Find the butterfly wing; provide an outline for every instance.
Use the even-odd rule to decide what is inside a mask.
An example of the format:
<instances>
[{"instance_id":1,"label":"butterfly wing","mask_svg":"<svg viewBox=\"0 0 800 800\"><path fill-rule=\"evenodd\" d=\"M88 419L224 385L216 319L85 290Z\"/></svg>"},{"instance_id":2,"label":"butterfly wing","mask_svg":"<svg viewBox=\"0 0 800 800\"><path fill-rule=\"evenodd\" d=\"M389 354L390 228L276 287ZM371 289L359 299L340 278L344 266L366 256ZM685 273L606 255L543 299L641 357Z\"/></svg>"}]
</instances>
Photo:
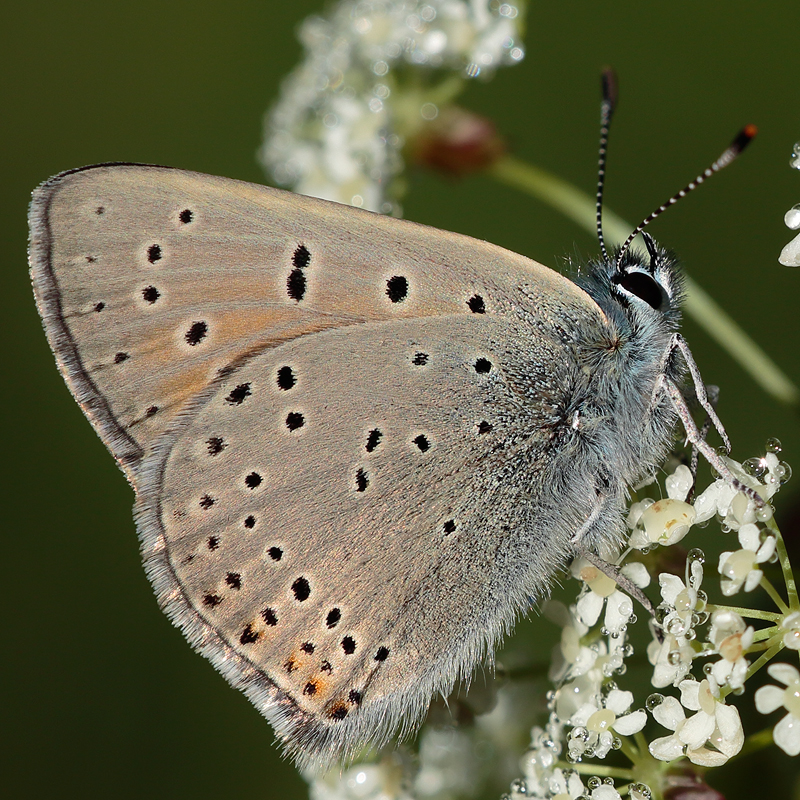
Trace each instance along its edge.
<instances>
[{"instance_id":1,"label":"butterfly wing","mask_svg":"<svg viewBox=\"0 0 800 800\"><path fill-rule=\"evenodd\" d=\"M569 551L542 519L531 518L532 498L545 479L554 426L561 421L576 367L565 348L571 326L604 323L598 307L575 285L539 264L484 242L290 193L184 171L133 165L105 165L62 174L37 189L31 209L31 266L36 297L58 363L79 403L134 484L145 563L162 607L195 645L272 720L288 747L303 763L323 763L418 720L435 691L447 691L489 648Z\"/></svg>"}]
</instances>

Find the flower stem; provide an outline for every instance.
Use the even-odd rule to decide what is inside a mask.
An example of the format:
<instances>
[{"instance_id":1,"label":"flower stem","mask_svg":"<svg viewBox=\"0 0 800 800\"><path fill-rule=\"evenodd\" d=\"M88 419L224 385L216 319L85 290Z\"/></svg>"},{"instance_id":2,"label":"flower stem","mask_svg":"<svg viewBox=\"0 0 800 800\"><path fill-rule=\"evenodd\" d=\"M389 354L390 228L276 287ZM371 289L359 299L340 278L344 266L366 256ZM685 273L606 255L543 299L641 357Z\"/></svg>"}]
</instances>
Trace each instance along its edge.
<instances>
[{"instance_id":1,"label":"flower stem","mask_svg":"<svg viewBox=\"0 0 800 800\"><path fill-rule=\"evenodd\" d=\"M760 582L761 587L764 589L776 605L784 615L789 613L789 608L775 588L767 578L762 575Z\"/></svg>"},{"instance_id":2,"label":"flower stem","mask_svg":"<svg viewBox=\"0 0 800 800\"><path fill-rule=\"evenodd\" d=\"M764 391L780 402L790 406L797 406L800 401L800 391L769 357L705 291L687 276L685 310L705 331L745 369ZM486 172L497 180L533 196L559 211L585 229L595 233L595 199L562 179L540 168L507 155L495 162ZM608 208L603 211L604 231L608 242L622 242L633 228Z\"/></svg>"},{"instance_id":3,"label":"flower stem","mask_svg":"<svg viewBox=\"0 0 800 800\"><path fill-rule=\"evenodd\" d=\"M580 774L591 775L595 775L599 777L611 777L626 781L630 781L634 780L634 776L631 770L623 768L611 767L594 762L585 764L580 763L560 762L556 765L563 769L570 769L574 770Z\"/></svg>"},{"instance_id":4,"label":"flower stem","mask_svg":"<svg viewBox=\"0 0 800 800\"><path fill-rule=\"evenodd\" d=\"M776 548L787 592L789 603L789 607L791 611L796 611L800 610L800 603L798 600L798 592L796 582L793 573L792 567L782 535L773 517L767 523L767 527L776 535Z\"/></svg>"},{"instance_id":5,"label":"flower stem","mask_svg":"<svg viewBox=\"0 0 800 800\"><path fill-rule=\"evenodd\" d=\"M750 679L756 672L778 654L784 647L782 641L779 641L759 657L749 668L745 677L745 681Z\"/></svg>"},{"instance_id":6,"label":"flower stem","mask_svg":"<svg viewBox=\"0 0 800 800\"><path fill-rule=\"evenodd\" d=\"M753 638L753 644L748 650L748 652L753 652L757 650L764 650L771 646L768 642L775 638L780 632L778 626L773 626L756 631Z\"/></svg>"},{"instance_id":7,"label":"flower stem","mask_svg":"<svg viewBox=\"0 0 800 800\"><path fill-rule=\"evenodd\" d=\"M745 618L755 619L776 622L784 616L779 613L718 604L708 604L705 609L710 613L719 610L730 611L736 613Z\"/></svg>"}]
</instances>

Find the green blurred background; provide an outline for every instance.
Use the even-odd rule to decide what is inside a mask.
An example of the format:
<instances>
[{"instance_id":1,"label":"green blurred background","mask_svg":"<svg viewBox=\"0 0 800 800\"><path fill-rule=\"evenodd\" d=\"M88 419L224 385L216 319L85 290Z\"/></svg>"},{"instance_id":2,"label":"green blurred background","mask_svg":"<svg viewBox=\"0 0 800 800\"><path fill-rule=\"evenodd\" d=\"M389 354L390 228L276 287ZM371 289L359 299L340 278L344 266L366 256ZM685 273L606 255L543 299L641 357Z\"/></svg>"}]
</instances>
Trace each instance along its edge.
<instances>
[{"instance_id":1,"label":"green blurred background","mask_svg":"<svg viewBox=\"0 0 800 800\"><path fill-rule=\"evenodd\" d=\"M26 208L31 188L57 171L94 162L118 160L158 163L258 182L266 180L255 160L264 112L301 54L293 32L303 17L322 8L318 0L250 2L45 2L6 6L0 35L3 183L3 270L10 299L3 317L9 349L3 354L5 546L6 647L4 657L5 764L0 784L8 797L211 797L230 792L243 797L303 797L307 790L291 765L280 760L268 724L183 639L159 611L141 567L131 514L132 492L75 404L55 368L35 310L25 266ZM592 191L595 169L600 68L611 63L620 75L621 97L610 149L607 203L635 223L714 159L743 123L755 122L761 133L744 158L659 220L652 233L681 254L691 272L797 383L800 379L797 296L800 273L778 265L777 254L791 237L782 215L800 199L800 173L788 168L791 145L800 138L800 63L796 2L531 3L523 64L499 72L490 84L471 83L462 104L493 118L518 155ZM594 253L595 241L552 211L479 175L454 183L429 174L412 173L404 214L411 219L485 238L554 266L565 253ZM740 460L759 453L769 435L783 440L785 458L800 469L798 416L768 399L736 364L689 321L684 329L706 381L722 386L720 410ZM548 623L525 623L520 643L532 662L545 660L558 633ZM761 760L745 760L726 781L743 780L767 768L793 775L797 763L778 753ZM791 538L800 477L796 476L778 500L786 531Z\"/></svg>"}]
</instances>

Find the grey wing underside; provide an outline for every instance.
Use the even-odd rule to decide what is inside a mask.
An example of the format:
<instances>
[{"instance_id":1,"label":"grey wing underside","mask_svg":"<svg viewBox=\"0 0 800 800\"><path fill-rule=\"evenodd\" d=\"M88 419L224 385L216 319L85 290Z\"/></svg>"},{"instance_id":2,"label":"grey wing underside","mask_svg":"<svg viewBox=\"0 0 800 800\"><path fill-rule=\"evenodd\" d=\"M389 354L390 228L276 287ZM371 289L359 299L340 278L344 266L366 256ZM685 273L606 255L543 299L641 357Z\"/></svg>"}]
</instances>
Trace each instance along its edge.
<instances>
[{"instance_id":1,"label":"grey wing underside","mask_svg":"<svg viewBox=\"0 0 800 800\"><path fill-rule=\"evenodd\" d=\"M547 334L572 315L600 315L578 287L543 266L483 242L283 192L177 170L135 166L100 166L58 176L36 191L31 211L31 260L34 288L51 345L72 391L134 485L145 564L162 606L191 642L275 724L288 749L307 765L323 763L418 720L435 691L447 691L496 641L563 558L568 548L532 513L545 470L548 438L560 412L559 386L570 385L569 363ZM536 404L523 387L539 386Z\"/></svg>"},{"instance_id":2,"label":"grey wing underside","mask_svg":"<svg viewBox=\"0 0 800 800\"><path fill-rule=\"evenodd\" d=\"M520 609L546 590L547 580L566 557L568 541L555 541L535 513L536 488L543 478L548 450L544 415L531 415L508 388L501 368L503 324L486 318L477 337L473 320L450 318L368 324L359 329L327 332L282 345L248 361L205 396L145 462L137 514L149 573L169 614L274 723L290 748L305 759L325 761L366 740L382 741L404 721L418 720L434 692L446 692L494 645ZM272 379L288 366L297 384L283 392ZM246 385L248 393L241 403L230 403ZM293 414L303 425L292 430L286 424Z\"/></svg>"}]
</instances>

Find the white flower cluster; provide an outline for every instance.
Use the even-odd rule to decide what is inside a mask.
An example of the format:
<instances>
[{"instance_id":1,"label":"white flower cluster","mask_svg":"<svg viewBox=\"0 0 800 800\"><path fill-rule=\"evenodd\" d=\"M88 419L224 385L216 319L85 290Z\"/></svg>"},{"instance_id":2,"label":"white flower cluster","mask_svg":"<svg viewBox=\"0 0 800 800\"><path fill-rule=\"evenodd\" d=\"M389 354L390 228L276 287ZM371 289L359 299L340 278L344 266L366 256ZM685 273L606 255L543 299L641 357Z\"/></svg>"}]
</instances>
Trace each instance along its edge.
<instances>
[{"instance_id":1,"label":"white flower cluster","mask_svg":"<svg viewBox=\"0 0 800 800\"><path fill-rule=\"evenodd\" d=\"M461 87L462 79L488 75L498 66L519 62L525 54L520 44L523 0L510 3L493 0L341 0L326 17L310 17L303 22L299 35L306 52L305 59L284 82L280 99L265 119L265 139L258 157L279 185L290 186L294 191L386 213L398 212L390 184L404 166L400 154L406 138L438 113L438 104L449 100ZM429 68L427 86L417 70L412 80L404 80L403 69L408 66Z\"/></svg>"},{"instance_id":2,"label":"white flower cluster","mask_svg":"<svg viewBox=\"0 0 800 800\"><path fill-rule=\"evenodd\" d=\"M648 719L645 709L635 709L634 695L616 685L633 650L627 640L629 624L636 621L631 600L614 579L579 558L571 571L583 584L575 604L569 608L550 602L544 613L562 627L561 640L552 657L550 677L559 687L549 695L550 723L547 731L534 727L531 747L521 763L528 796L537 798L595 796L575 771L563 770L564 758L583 772L591 769L584 759L603 759L611 750L625 748L624 738L641 733ZM705 556L696 548L687 553L684 578L665 571L658 575L661 602L650 625L653 637L646 654L654 669L651 681L654 688L677 687L680 696L651 694L644 705L654 720L670 732L649 742L649 755L662 762L683 758L703 767L720 766L741 750L745 736L737 709L726 702L727 694L742 692L750 664L747 657L757 633L734 609L708 607L708 596L702 588ZM721 595L752 591L763 579L762 564L776 559L776 538L766 526L773 512L767 502L792 473L789 466L779 460L780 442L769 440L766 456L740 464L727 462L738 480L754 489L766 503L760 508L723 478L718 479L691 503L687 500L694 481L688 468L681 466L665 480L667 497L659 501L645 500L632 505L628 520L631 533L626 552L612 560L622 577L638 588L646 587L651 579L643 563L628 558L684 539L691 527L716 517L725 531L735 531L741 548L721 554L718 566ZM767 712L783 706L788 712L775 729L775 741L788 753L800 753L800 673L786 665L778 665L769 672L788 688L763 687L756 696L758 708ZM800 649L800 612L773 615L777 623L771 636L781 638L784 646ZM594 778L596 790L618 798L615 787ZM700 678L691 672L698 658L705 663ZM633 783L644 797L650 791Z\"/></svg>"},{"instance_id":3,"label":"white flower cluster","mask_svg":"<svg viewBox=\"0 0 800 800\"><path fill-rule=\"evenodd\" d=\"M784 247L779 256L779 262L785 266L795 267L800 266L800 234L799 234ZM792 230L796 230L800 229L800 204L793 206L785 215L784 220L787 227ZM800 170L800 141L794 145L790 165L792 168Z\"/></svg>"}]
</instances>

